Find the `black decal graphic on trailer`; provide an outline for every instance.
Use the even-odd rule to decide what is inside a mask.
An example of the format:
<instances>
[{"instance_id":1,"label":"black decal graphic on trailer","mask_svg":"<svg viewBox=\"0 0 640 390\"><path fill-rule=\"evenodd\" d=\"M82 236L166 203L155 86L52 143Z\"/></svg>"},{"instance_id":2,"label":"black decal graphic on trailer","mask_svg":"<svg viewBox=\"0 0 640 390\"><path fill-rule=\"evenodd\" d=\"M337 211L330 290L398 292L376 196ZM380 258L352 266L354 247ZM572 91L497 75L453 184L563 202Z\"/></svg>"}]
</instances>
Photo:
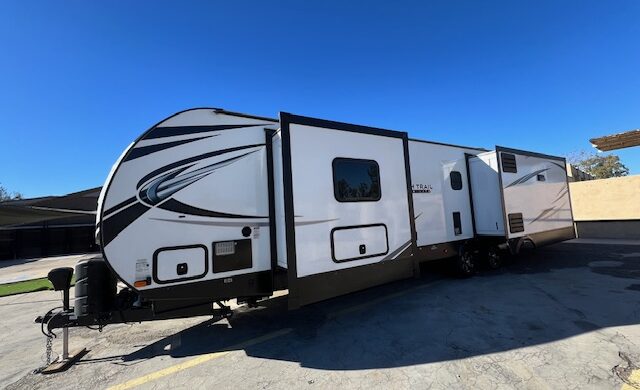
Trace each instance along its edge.
<instances>
[{"instance_id":1,"label":"black decal graphic on trailer","mask_svg":"<svg viewBox=\"0 0 640 390\"><path fill-rule=\"evenodd\" d=\"M405 252L402 252L412 248L411 247L412 242L413 241L409 240L393 251L383 259L380 261L385 261L392 260L398 257L402 257L403 256L399 256Z\"/></svg>"},{"instance_id":2,"label":"black decal graphic on trailer","mask_svg":"<svg viewBox=\"0 0 640 390\"><path fill-rule=\"evenodd\" d=\"M535 222L544 218L547 218L556 214L561 210L559 208L551 207L553 208L548 208L544 210L535 218L531 221L528 223L531 224Z\"/></svg>"},{"instance_id":3,"label":"black decal graphic on trailer","mask_svg":"<svg viewBox=\"0 0 640 390\"><path fill-rule=\"evenodd\" d=\"M154 205L159 203L181 189L190 185L214 172L215 170L229 165L236 161L241 159L255 152L253 151L235 157L220 161L192 171L182 174L185 171L193 166L193 164L187 166L165 174L158 177L145 184L139 191L140 199L147 204Z\"/></svg>"},{"instance_id":4,"label":"black decal graphic on trailer","mask_svg":"<svg viewBox=\"0 0 640 390\"><path fill-rule=\"evenodd\" d=\"M184 214L200 216L224 218L232 218L236 219L241 218L251 219L262 218L269 218L266 216L251 216L227 213L203 209L185 204L175 199L171 198L156 206L162 209L175 212L180 214Z\"/></svg>"},{"instance_id":5,"label":"black decal graphic on trailer","mask_svg":"<svg viewBox=\"0 0 640 390\"><path fill-rule=\"evenodd\" d=\"M157 218L150 218L150 219L159 221L176 223L192 225L213 226L228 227L243 227L248 225L253 226L269 226L269 222L259 222L253 221L249 222L245 221L197 221L181 219Z\"/></svg>"},{"instance_id":6,"label":"black decal graphic on trailer","mask_svg":"<svg viewBox=\"0 0 640 390\"><path fill-rule=\"evenodd\" d=\"M208 136L181 140L170 142L139 147L133 148L127 156L124 161L130 161L157 152L178 146L197 141L209 138L215 137L217 135Z\"/></svg>"},{"instance_id":7,"label":"black decal graphic on trailer","mask_svg":"<svg viewBox=\"0 0 640 390\"><path fill-rule=\"evenodd\" d=\"M103 246L107 245L124 229L151 208L137 201L136 203L113 215L105 219L102 224L101 229L103 237Z\"/></svg>"},{"instance_id":8,"label":"black decal graphic on trailer","mask_svg":"<svg viewBox=\"0 0 640 390\"><path fill-rule=\"evenodd\" d=\"M134 196L122 202L121 202L114 206L104 211L104 215L107 216L112 213L116 211L132 204L136 202L137 198Z\"/></svg>"},{"instance_id":9,"label":"black decal graphic on trailer","mask_svg":"<svg viewBox=\"0 0 640 390\"><path fill-rule=\"evenodd\" d=\"M200 216L237 219L242 218L252 219L267 218L266 216L247 216L202 209L185 204L170 197L171 195L205 177L217 169L227 166L254 152L250 152L221 161L179 176L183 172L192 167L199 160L253 147L262 146L258 144L226 149L209 153L180 161L156 170L141 180L138 185L147 184L139 191L140 201L130 198L109 209L114 214L104 213L105 217L101 225L103 233L103 246L107 245L123 230L150 209L155 206L178 213ZM174 169L171 173L162 174L168 170ZM158 175L162 175L150 182L148 181Z\"/></svg>"},{"instance_id":10,"label":"black decal graphic on trailer","mask_svg":"<svg viewBox=\"0 0 640 390\"><path fill-rule=\"evenodd\" d=\"M149 180L160 174L167 172L175 168L182 167L187 164L196 162L201 160L220 155L226 154L232 152L255 147L264 146L264 144L254 144L250 145L247 145L223 149L203 154L178 161L157 169L146 175L138 182L137 187L139 188Z\"/></svg>"},{"instance_id":11,"label":"black decal graphic on trailer","mask_svg":"<svg viewBox=\"0 0 640 390\"><path fill-rule=\"evenodd\" d=\"M152 130L145 136L141 139L147 140L152 139L170 137L174 136L200 133L235 129L259 126L268 126L272 124L242 124L238 125L225 125L203 126L191 126L169 127L157 127Z\"/></svg>"},{"instance_id":12,"label":"black decal graphic on trailer","mask_svg":"<svg viewBox=\"0 0 640 390\"><path fill-rule=\"evenodd\" d=\"M517 179L510 184L504 188L508 188L516 185L521 184L538 175L548 170L548 167L544 169L538 170L536 171L523 176L523 177Z\"/></svg>"}]
</instances>

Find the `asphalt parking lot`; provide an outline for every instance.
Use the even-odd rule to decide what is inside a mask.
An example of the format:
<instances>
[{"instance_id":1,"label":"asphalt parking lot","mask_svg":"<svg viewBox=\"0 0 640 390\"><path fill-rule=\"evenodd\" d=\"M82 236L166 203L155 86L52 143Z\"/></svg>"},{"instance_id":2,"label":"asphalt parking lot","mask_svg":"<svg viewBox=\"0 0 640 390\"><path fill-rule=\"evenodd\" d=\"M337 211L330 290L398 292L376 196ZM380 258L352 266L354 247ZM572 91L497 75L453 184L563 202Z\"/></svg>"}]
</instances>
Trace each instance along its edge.
<instances>
[{"instance_id":1,"label":"asphalt parking lot","mask_svg":"<svg viewBox=\"0 0 640 390\"><path fill-rule=\"evenodd\" d=\"M65 373L44 376L30 372L43 363L44 339L33 319L58 303L58 293L44 292L1 298L0 386L11 389L32 388L311 388L550 388L601 389L640 388L640 246L563 243L521 255L516 262L496 271L488 271L468 280L451 279L437 267L422 278L390 284L290 312L286 311L286 297L273 298L254 310L240 307L232 318L214 324L205 317L140 324L107 326L102 333L82 328L71 330L72 347L85 346L91 350L80 362ZM57 340L53 349L61 350Z\"/></svg>"}]
</instances>

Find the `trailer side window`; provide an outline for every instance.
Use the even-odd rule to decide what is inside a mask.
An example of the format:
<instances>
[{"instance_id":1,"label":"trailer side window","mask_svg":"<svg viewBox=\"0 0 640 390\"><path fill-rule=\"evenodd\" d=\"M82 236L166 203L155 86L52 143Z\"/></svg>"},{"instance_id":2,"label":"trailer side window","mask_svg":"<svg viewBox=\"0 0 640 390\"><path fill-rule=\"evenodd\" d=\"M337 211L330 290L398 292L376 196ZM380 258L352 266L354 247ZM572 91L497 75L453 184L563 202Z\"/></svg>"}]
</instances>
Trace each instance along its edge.
<instances>
[{"instance_id":1,"label":"trailer side window","mask_svg":"<svg viewBox=\"0 0 640 390\"><path fill-rule=\"evenodd\" d=\"M376 201L380 200L381 196L379 166L377 162L372 160L341 158L334 158L332 165L333 169L334 195L337 201L342 202Z\"/></svg>"},{"instance_id":2,"label":"trailer side window","mask_svg":"<svg viewBox=\"0 0 640 390\"><path fill-rule=\"evenodd\" d=\"M461 173L458 171L451 171L450 174L450 180L451 186L453 190L461 190L463 186Z\"/></svg>"}]
</instances>

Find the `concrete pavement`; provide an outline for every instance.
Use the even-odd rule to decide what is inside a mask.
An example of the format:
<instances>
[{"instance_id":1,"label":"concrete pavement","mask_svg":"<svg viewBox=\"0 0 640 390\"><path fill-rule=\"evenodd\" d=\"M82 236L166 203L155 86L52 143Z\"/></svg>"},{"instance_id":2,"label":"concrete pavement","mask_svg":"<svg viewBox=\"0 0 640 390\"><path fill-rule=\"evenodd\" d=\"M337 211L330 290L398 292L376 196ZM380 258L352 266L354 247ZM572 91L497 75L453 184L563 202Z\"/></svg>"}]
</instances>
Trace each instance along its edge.
<instances>
[{"instance_id":1,"label":"concrete pavement","mask_svg":"<svg viewBox=\"0 0 640 390\"><path fill-rule=\"evenodd\" d=\"M81 260L102 256L98 253L92 254L84 254L52 257L28 259L10 260L4 260L0 261L0 284L12 283L22 281L42 278L47 277L47 274L51 269L59 267L74 267L77 262Z\"/></svg>"},{"instance_id":2,"label":"concrete pavement","mask_svg":"<svg viewBox=\"0 0 640 390\"><path fill-rule=\"evenodd\" d=\"M0 299L1 333L7 336L0 345L0 385L10 388L188 388L452 388L542 388L619 389L625 383L634 384L640 360L640 255L637 246L574 243L549 246L521 256L515 264L465 280L451 279L434 268L425 279L402 281L288 312L284 296L270 300L259 309L238 308L236 314L227 321L212 323L204 318L109 326L101 333L85 329L71 330L73 345L87 347L92 351L66 373L44 376L28 372L42 363L44 340L32 319L57 303L53 291Z\"/></svg>"}]
</instances>

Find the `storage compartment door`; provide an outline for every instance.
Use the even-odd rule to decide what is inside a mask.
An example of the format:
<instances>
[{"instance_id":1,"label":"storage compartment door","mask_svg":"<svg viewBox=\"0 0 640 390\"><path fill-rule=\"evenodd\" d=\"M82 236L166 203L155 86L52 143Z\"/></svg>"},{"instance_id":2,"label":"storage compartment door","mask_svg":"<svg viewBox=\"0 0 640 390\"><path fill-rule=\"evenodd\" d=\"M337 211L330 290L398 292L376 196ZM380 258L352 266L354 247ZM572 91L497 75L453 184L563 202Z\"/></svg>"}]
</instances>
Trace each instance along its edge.
<instances>
[{"instance_id":1,"label":"storage compartment door","mask_svg":"<svg viewBox=\"0 0 640 390\"><path fill-rule=\"evenodd\" d=\"M342 262L363 259L387 254L389 250L388 243L388 236L386 226L382 224L376 225L334 228L331 235L332 255L333 262Z\"/></svg>"},{"instance_id":2,"label":"storage compartment door","mask_svg":"<svg viewBox=\"0 0 640 390\"><path fill-rule=\"evenodd\" d=\"M199 279L205 276L208 270L208 263L207 248L202 245L187 246L162 248L154 252L153 261L153 276L156 283L163 284L181 281Z\"/></svg>"}]
</instances>

